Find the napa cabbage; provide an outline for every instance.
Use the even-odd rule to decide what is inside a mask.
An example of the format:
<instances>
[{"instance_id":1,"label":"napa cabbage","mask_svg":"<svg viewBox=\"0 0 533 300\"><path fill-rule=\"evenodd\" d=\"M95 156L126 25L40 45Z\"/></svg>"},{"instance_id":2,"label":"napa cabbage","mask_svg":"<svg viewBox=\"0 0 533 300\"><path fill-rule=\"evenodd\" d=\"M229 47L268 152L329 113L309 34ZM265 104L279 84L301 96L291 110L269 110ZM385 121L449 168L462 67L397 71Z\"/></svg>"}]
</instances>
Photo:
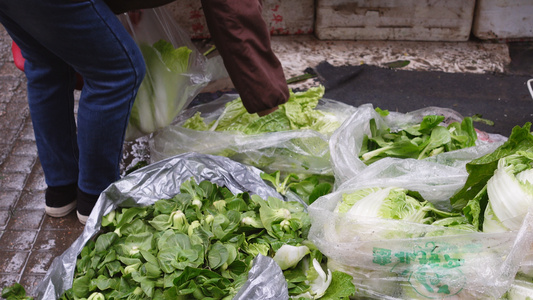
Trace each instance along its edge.
<instances>
[{"instance_id":1,"label":"napa cabbage","mask_svg":"<svg viewBox=\"0 0 533 300\"><path fill-rule=\"evenodd\" d=\"M517 153L498 160L498 166L492 177L488 180L487 184L488 204L484 212L483 232L500 232L517 230L520 228L529 208L533 205L533 152L517 152Z\"/></svg>"},{"instance_id":2,"label":"napa cabbage","mask_svg":"<svg viewBox=\"0 0 533 300\"><path fill-rule=\"evenodd\" d=\"M472 161L465 166L469 174L463 188L454 194L450 201L454 210L461 211L471 224L484 232L499 232L515 230L521 227L524 218L533 203L533 136L531 132L531 123L527 122L523 127L515 126L508 140L493 152Z\"/></svg>"},{"instance_id":3,"label":"napa cabbage","mask_svg":"<svg viewBox=\"0 0 533 300\"><path fill-rule=\"evenodd\" d=\"M243 105L241 97L227 103L221 115L215 120L208 124L206 124L199 111L190 118L185 121L182 126L185 128L197 130L224 131L229 131L240 132L248 135L273 132L310 129L325 134L330 134L340 126L340 122L336 116L330 113L318 110L316 108L325 91L323 86L309 88L307 91L293 93L291 90L288 101L284 104L280 105L279 109L268 115L261 117L256 114L249 114Z\"/></svg>"},{"instance_id":4,"label":"napa cabbage","mask_svg":"<svg viewBox=\"0 0 533 300\"><path fill-rule=\"evenodd\" d=\"M152 45L145 43L139 44L146 66L146 74L138 90L131 112L126 134L126 139L131 140L152 133L159 129L168 126L181 110L188 101L189 93L184 91L193 86L190 82L190 77L185 75L189 69L189 59L193 51L185 46L176 48L169 42L164 40L160 40Z\"/></svg>"},{"instance_id":5,"label":"napa cabbage","mask_svg":"<svg viewBox=\"0 0 533 300\"><path fill-rule=\"evenodd\" d=\"M341 200L334 211L349 219L355 220L359 217L399 220L416 223L425 224L431 224L436 220L445 217L453 217L459 215L447 212L436 209L433 204L425 200L406 189L395 187L370 187L343 194Z\"/></svg>"}]
</instances>

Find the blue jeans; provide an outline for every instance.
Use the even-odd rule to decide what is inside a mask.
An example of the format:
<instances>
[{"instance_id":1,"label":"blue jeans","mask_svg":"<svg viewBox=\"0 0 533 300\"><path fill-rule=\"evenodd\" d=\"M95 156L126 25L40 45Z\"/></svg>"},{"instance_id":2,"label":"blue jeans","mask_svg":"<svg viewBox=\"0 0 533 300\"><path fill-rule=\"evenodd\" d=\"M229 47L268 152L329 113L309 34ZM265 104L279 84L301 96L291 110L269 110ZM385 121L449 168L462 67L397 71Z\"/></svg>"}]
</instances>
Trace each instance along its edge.
<instances>
[{"instance_id":1,"label":"blue jeans","mask_svg":"<svg viewBox=\"0 0 533 300\"><path fill-rule=\"evenodd\" d=\"M3 0L0 4L0 21L20 48L23 56L26 60L24 68L27 79L28 102L39 156L47 186L61 186L76 183L83 192L97 196L120 176L119 164L121 159L125 133L131 108L139 86L145 74L145 66L140 50L124 27L102 0ZM76 120L74 110L75 71L84 78Z\"/></svg>"}]
</instances>

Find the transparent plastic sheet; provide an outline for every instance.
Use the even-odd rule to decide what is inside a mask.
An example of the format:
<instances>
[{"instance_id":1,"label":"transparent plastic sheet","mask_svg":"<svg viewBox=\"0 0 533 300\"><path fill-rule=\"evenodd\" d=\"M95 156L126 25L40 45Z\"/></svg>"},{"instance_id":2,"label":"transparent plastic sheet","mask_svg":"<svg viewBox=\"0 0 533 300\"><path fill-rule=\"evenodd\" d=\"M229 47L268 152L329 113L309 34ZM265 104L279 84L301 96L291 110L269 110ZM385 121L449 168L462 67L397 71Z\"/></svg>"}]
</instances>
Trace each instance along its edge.
<instances>
[{"instance_id":1,"label":"transparent plastic sheet","mask_svg":"<svg viewBox=\"0 0 533 300\"><path fill-rule=\"evenodd\" d=\"M77 257L86 243L99 232L102 217L109 213L120 205L126 207L151 205L159 199L170 198L179 193L181 183L193 177L197 182L208 180L220 186L224 186L234 193L249 192L260 196L266 200L269 196L284 199L276 191L265 183L260 177L261 170L241 164L226 158L194 153L188 153L163 160L131 173L123 178L112 184L101 194L92 212L80 237L61 255L54 259L45 277L36 290L36 299L50 300L57 299L72 285ZM236 300L244 300L246 295L260 295L262 300L288 299L288 293L287 286L280 268L276 268L272 259L267 257L262 257L255 260L249 280L240 292L244 298L235 297Z\"/></svg>"},{"instance_id":2,"label":"transparent plastic sheet","mask_svg":"<svg viewBox=\"0 0 533 300\"><path fill-rule=\"evenodd\" d=\"M513 283L508 291L502 299L517 300L526 300L533 299L533 281L530 279L517 278Z\"/></svg>"},{"instance_id":3,"label":"transparent plastic sheet","mask_svg":"<svg viewBox=\"0 0 533 300\"><path fill-rule=\"evenodd\" d=\"M367 187L400 187L419 192L422 196L431 197L438 203L443 203L451 192L444 192L449 188L456 186L460 178L455 176L454 168L447 168L451 173L443 171L443 167L431 162L387 158L369 166L359 174L343 184L334 192L317 199L308 209L312 222L309 238L328 259L328 268L346 271L353 276L358 296L375 299L498 299L510 288L520 265L533 241L533 215L531 211L526 217L519 231L499 233L479 233L444 227L420 224L403 221L361 217L356 220L349 220L336 213L335 209L343 194L348 193Z\"/></svg>"},{"instance_id":4,"label":"transparent plastic sheet","mask_svg":"<svg viewBox=\"0 0 533 300\"><path fill-rule=\"evenodd\" d=\"M533 243L529 248L529 249L522 262L518 272L523 276L531 278L533 282Z\"/></svg>"},{"instance_id":5,"label":"transparent plastic sheet","mask_svg":"<svg viewBox=\"0 0 533 300\"><path fill-rule=\"evenodd\" d=\"M268 173L278 171L292 173L332 175L329 147L329 137L314 130L298 130L250 135L232 132L200 131L188 129L180 126L198 111L207 123L217 119L222 113L227 103L238 98L238 94L225 94L215 101L187 109L178 116L173 124L154 133L149 142L151 160L156 161L182 153L194 152L225 156L242 163L254 166ZM333 114L340 124L355 111L355 107L336 101L322 98L315 109Z\"/></svg>"},{"instance_id":6,"label":"transparent plastic sheet","mask_svg":"<svg viewBox=\"0 0 533 300\"><path fill-rule=\"evenodd\" d=\"M378 128L391 128L392 131L400 130L405 127L422 121L423 117L427 115L442 115L446 117L444 123L450 123L456 121L460 122L463 118L460 114L451 109L435 107L429 107L407 113L392 112L386 117L380 116L375 110L372 104L365 104L360 106L356 109L355 113L345 120L341 127L334 132L330 140L330 148L331 160L336 180L336 186L348 180L356 175L367 167L359 158L359 154L363 141L363 137L370 134L369 120L375 119ZM425 160L456 168L462 168L471 160L492 152L506 140L506 137L499 135L478 132L478 139L476 146L454 151L442 153L435 156L424 159Z\"/></svg>"},{"instance_id":7,"label":"transparent plastic sheet","mask_svg":"<svg viewBox=\"0 0 533 300\"><path fill-rule=\"evenodd\" d=\"M340 190L347 186L349 187L355 183L359 186L373 186L386 187L392 185L419 192L422 197L433 204L439 209L450 211L452 207L449 200L457 191L463 187L468 175L467 171L464 169L447 166L434 162L429 161L412 159L385 158L376 162L363 170L357 175L344 183L337 188Z\"/></svg>"},{"instance_id":8,"label":"transparent plastic sheet","mask_svg":"<svg viewBox=\"0 0 533 300\"><path fill-rule=\"evenodd\" d=\"M207 60L192 42L187 32L179 27L166 9L158 8L141 10L140 20L126 13L118 16L142 51L146 66L146 74L134 103L126 134L126 140L130 141L151 133L170 124L175 118L211 80L211 75L208 71ZM176 69L169 68L169 64L175 63L172 56L167 58L152 46L161 39L170 43L175 48L186 46L192 51L189 55L189 61L183 73L180 69L184 66L175 67Z\"/></svg>"}]
</instances>

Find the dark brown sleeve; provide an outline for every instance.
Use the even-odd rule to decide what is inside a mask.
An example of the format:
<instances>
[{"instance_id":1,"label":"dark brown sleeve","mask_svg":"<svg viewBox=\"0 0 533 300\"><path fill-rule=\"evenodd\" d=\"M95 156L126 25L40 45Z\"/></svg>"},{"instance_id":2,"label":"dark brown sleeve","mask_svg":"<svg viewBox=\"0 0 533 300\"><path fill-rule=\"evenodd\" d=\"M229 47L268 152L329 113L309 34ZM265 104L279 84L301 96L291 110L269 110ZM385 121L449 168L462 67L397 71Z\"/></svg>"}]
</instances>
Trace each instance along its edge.
<instances>
[{"instance_id":1,"label":"dark brown sleeve","mask_svg":"<svg viewBox=\"0 0 533 300\"><path fill-rule=\"evenodd\" d=\"M115 14L119 14L131 11L143 9L153 8L165 5L176 0L104 0L105 2Z\"/></svg>"},{"instance_id":2,"label":"dark brown sleeve","mask_svg":"<svg viewBox=\"0 0 533 300\"><path fill-rule=\"evenodd\" d=\"M269 31L261 13L262 7L260 0L202 0L202 4L210 34L223 60L228 73L248 112L254 113L275 107L286 102L289 96L289 91L281 64L271 48Z\"/></svg>"}]
</instances>

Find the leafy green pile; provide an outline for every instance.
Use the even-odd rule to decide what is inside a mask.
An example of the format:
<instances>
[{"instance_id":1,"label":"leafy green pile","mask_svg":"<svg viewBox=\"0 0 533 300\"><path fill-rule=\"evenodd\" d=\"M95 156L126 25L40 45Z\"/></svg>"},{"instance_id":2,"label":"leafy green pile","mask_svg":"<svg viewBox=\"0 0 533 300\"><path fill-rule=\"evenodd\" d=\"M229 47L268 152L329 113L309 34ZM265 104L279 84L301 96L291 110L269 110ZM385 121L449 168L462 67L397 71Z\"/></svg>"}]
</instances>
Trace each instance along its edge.
<instances>
[{"instance_id":1,"label":"leafy green pile","mask_svg":"<svg viewBox=\"0 0 533 300\"><path fill-rule=\"evenodd\" d=\"M248 135L272 132L309 129L325 134L331 133L340 126L340 123L334 115L316 109L319 101L322 97L325 90L323 86L314 87L302 92L294 93L290 90L290 96L287 102L279 106L279 109L272 113L260 118L257 114L249 114L244 107L240 98L227 103L223 112L216 120L206 124L199 111L192 117L185 121L182 126L190 129L202 131L237 131Z\"/></svg>"},{"instance_id":2,"label":"leafy green pile","mask_svg":"<svg viewBox=\"0 0 533 300\"><path fill-rule=\"evenodd\" d=\"M185 46L176 48L169 42L164 40L160 40L152 45L144 43L139 45L146 65L147 72L145 77L141 84L132 108L127 131L127 139L133 139L154 132L158 129L168 126L177 115L186 101L186 99L180 99L181 95L188 97L188 94L179 89L179 85L189 84L189 78L183 75L189 68L189 58L192 50Z\"/></svg>"},{"instance_id":3,"label":"leafy green pile","mask_svg":"<svg viewBox=\"0 0 533 300\"><path fill-rule=\"evenodd\" d=\"M469 230L488 232L502 232L516 230L520 228L529 208L533 206L533 135L531 131L531 123L527 122L523 127L516 126L513 130L507 141L491 153L467 163L466 168L469 175L463 187L449 199L453 210L447 218L435 220L425 224L441 225L445 224L462 227ZM373 215L386 218L408 220L417 215L422 211L436 211L427 208L426 204L421 205L399 193L401 197L393 196L395 189L386 192L387 196L383 195L376 196L384 189L376 188L376 190L365 189L351 195L343 195L343 201L339 203L339 208L345 207L349 202L350 211L359 211L359 215ZM365 206L355 202L359 201L363 203L369 203ZM415 219L426 220L420 216ZM345 208L343 212L349 211ZM353 201L354 196L357 201Z\"/></svg>"},{"instance_id":4,"label":"leafy green pile","mask_svg":"<svg viewBox=\"0 0 533 300\"><path fill-rule=\"evenodd\" d=\"M183 183L180 189L181 193L170 199L162 199L149 206L120 208L103 217L101 235L84 246L78 259L72 288L65 292L63 299L231 299L245 283L254 258L259 254L271 257L282 267L288 286L289 295L295 299L346 299L355 291L349 275L341 272L323 271L326 259L306 238L310 225L310 219L302 205L296 202L287 202L272 197L265 201L258 196L245 193L234 195L227 189L206 181L196 184L192 179Z\"/></svg>"},{"instance_id":5,"label":"leafy green pile","mask_svg":"<svg viewBox=\"0 0 533 300\"><path fill-rule=\"evenodd\" d=\"M261 178L266 181L271 183L278 193L285 196L290 192L294 193L302 202L308 205L312 204L315 200L324 195L326 195L332 191L335 179L333 175L303 174L290 173L286 175L282 174L279 170L270 174L265 173L261 173Z\"/></svg>"},{"instance_id":6,"label":"leafy green pile","mask_svg":"<svg viewBox=\"0 0 533 300\"><path fill-rule=\"evenodd\" d=\"M1 296L7 300L32 300L33 298L34 297L28 296L27 296L25 288L20 284L18 283L14 283L13 285L5 287L2 291Z\"/></svg>"},{"instance_id":7,"label":"leafy green pile","mask_svg":"<svg viewBox=\"0 0 533 300\"><path fill-rule=\"evenodd\" d=\"M327 108L322 110L319 104L324 92L324 86L310 88L304 92L291 93L287 102L279 106L277 110L263 117L256 114L249 114L244 107L240 98L227 102L222 109L209 114L204 114L198 111L192 116L180 122L178 130L169 129L154 138L154 148L160 147L160 152L165 153L165 157L185 152L198 152L227 157L244 164L251 165L269 173L278 170L286 173L293 172L312 174L332 174L328 138L340 126L347 111L340 109L336 112ZM180 140L186 141L194 140L192 146L180 146ZM179 151L170 150L167 140L171 140ZM158 149L152 152L157 153Z\"/></svg>"},{"instance_id":8,"label":"leafy green pile","mask_svg":"<svg viewBox=\"0 0 533 300\"><path fill-rule=\"evenodd\" d=\"M453 122L446 126L440 125L446 117L438 115L429 115L424 117L421 123L410 126L396 132L394 132L389 128L378 129L375 119L371 119L369 123L371 134L363 136L363 141L361 149L359 153L359 158L367 165L385 157L407 158L422 159L441 153L465 148L475 146L477 135L473 123L472 118L468 117L464 118L461 123L457 122ZM386 116L389 112L376 109L381 115Z\"/></svg>"}]
</instances>

